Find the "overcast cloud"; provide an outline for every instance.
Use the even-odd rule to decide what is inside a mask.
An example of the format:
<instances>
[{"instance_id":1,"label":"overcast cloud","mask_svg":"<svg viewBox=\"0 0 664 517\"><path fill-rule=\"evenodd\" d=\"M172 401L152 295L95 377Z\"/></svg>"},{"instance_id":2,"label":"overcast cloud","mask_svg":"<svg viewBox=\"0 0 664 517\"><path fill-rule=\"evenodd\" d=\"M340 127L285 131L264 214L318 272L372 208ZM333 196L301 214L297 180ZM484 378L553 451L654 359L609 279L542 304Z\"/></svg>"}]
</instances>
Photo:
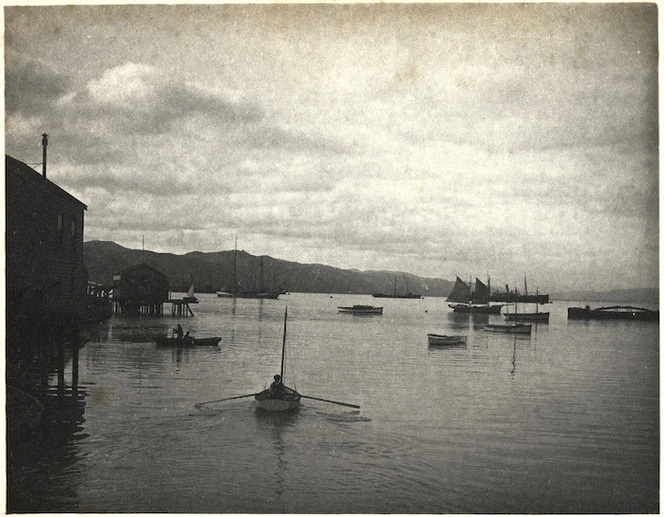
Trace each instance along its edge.
<instances>
[{"instance_id":1,"label":"overcast cloud","mask_svg":"<svg viewBox=\"0 0 664 517\"><path fill-rule=\"evenodd\" d=\"M656 4L471 4L51 6L5 7L6 153L41 170L41 133L49 133L48 177L87 204L85 240L109 240L131 247L174 253L231 249L236 235L241 249L287 260L322 263L343 268L401 270L424 276L447 278L491 275L493 285L522 284L523 275L543 292L656 286L658 282L658 61Z\"/></svg>"}]
</instances>

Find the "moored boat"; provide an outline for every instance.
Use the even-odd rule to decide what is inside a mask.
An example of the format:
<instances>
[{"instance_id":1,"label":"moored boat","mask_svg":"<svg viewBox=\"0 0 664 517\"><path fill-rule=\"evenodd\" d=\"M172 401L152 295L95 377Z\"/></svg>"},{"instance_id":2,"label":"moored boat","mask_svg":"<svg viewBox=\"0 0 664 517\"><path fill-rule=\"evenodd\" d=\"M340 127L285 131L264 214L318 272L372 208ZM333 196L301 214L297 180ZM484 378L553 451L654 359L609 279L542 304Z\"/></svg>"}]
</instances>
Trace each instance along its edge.
<instances>
[{"instance_id":1,"label":"moored boat","mask_svg":"<svg viewBox=\"0 0 664 517\"><path fill-rule=\"evenodd\" d=\"M405 284L406 288L406 292L402 294L397 294L397 280L395 276L394 283L393 293L389 294L380 292L371 294L374 298L389 298L412 299L421 299L423 295L413 293L409 291L407 279L405 275L404 276Z\"/></svg>"},{"instance_id":2,"label":"moored boat","mask_svg":"<svg viewBox=\"0 0 664 517\"><path fill-rule=\"evenodd\" d=\"M584 319L613 320L655 321L659 321L659 311L630 306L616 306L602 307L595 309L591 309L587 304L584 308L578 307L572 307L568 308L568 319Z\"/></svg>"},{"instance_id":3,"label":"moored boat","mask_svg":"<svg viewBox=\"0 0 664 517\"><path fill-rule=\"evenodd\" d=\"M505 313L504 317L509 320L515 320L538 322L549 322L549 312L522 312L520 313Z\"/></svg>"},{"instance_id":4,"label":"moored boat","mask_svg":"<svg viewBox=\"0 0 664 517\"><path fill-rule=\"evenodd\" d=\"M370 305L361 305L357 304L352 306L341 306L337 307L340 312L358 314L383 314L383 306L379 307Z\"/></svg>"},{"instance_id":5,"label":"moored boat","mask_svg":"<svg viewBox=\"0 0 664 517\"><path fill-rule=\"evenodd\" d=\"M484 330L494 332L498 332L512 334L530 334L532 329L532 324L526 324L516 323L514 324L489 324L484 326Z\"/></svg>"},{"instance_id":6,"label":"moored boat","mask_svg":"<svg viewBox=\"0 0 664 517\"><path fill-rule=\"evenodd\" d=\"M187 295L183 297L183 301L189 303L193 304L197 304L198 303L198 299L197 298L194 294L194 285L193 282L186 294Z\"/></svg>"},{"instance_id":7,"label":"moored boat","mask_svg":"<svg viewBox=\"0 0 664 517\"><path fill-rule=\"evenodd\" d=\"M467 313L490 314L500 314L502 308L504 304L490 305L490 281L488 286L476 278L475 291L471 291L471 285L466 283L457 276L455 284L451 292L446 301L451 302L449 306L454 312Z\"/></svg>"},{"instance_id":8,"label":"moored boat","mask_svg":"<svg viewBox=\"0 0 664 517\"><path fill-rule=\"evenodd\" d=\"M429 345L443 346L448 345L462 345L466 344L467 340L467 336L451 335L444 335L429 333L427 336Z\"/></svg>"}]
</instances>

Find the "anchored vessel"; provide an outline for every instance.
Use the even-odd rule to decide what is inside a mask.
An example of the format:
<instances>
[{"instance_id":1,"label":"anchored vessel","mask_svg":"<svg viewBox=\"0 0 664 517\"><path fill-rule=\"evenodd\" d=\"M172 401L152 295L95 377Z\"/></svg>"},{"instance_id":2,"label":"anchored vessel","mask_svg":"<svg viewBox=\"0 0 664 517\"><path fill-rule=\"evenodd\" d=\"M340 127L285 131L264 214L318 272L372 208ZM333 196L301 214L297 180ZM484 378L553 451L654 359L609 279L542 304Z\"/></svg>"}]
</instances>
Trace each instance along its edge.
<instances>
[{"instance_id":1,"label":"anchored vessel","mask_svg":"<svg viewBox=\"0 0 664 517\"><path fill-rule=\"evenodd\" d=\"M431 345L443 346L448 345L462 345L466 344L467 340L467 336L451 335L443 335L431 333L427 334L428 340L428 344Z\"/></svg>"},{"instance_id":2,"label":"anchored vessel","mask_svg":"<svg viewBox=\"0 0 664 517\"><path fill-rule=\"evenodd\" d=\"M356 314L383 314L383 307L378 307L370 305L356 305L350 306L342 306L338 307L339 312L351 313Z\"/></svg>"},{"instance_id":3,"label":"anchored vessel","mask_svg":"<svg viewBox=\"0 0 664 517\"><path fill-rule=\"evenodd\" d=\"M578 307L572 307L568 308L568 319L574 319L625 320L648 321L659 321L659 311L630 306L617 306L603 307L592 310L587 304L584 308Z\"/></svg>"},{"instance_id":4,"label":"anchored vessel","mask_svg":"<svg viewBox=\"0 0 664 517\"><path fill-rule=\"evenodd\" d=\"M455 284L451 292L446 301L451 303L449 305L454 312L492 314L500 314L502 308L504 304L490 305L490 280L488 287L476 277L475 292L471 291L471 283L467 284L457 276Z\"/></svg>"}]
</instances>

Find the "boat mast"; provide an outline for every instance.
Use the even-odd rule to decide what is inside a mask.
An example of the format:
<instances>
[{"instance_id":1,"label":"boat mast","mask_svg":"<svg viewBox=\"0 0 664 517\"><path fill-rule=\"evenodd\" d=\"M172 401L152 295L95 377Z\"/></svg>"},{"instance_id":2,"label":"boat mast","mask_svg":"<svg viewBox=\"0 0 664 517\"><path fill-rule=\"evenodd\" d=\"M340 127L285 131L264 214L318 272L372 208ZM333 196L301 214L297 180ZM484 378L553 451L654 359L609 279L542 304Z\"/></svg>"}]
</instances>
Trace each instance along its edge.
<instances>
[{"instance_id":1,"label":"boat mast","mask_svg":"<svg viewBox=\"0 0 664 517\"><path fill-rule=\"evenodd\" d=\"M280 374L281 374L282 384L284 381L284 375L285 353L286 337L287 315L287 306L285 310L284 321L284 327L282 347L282 354L281 367Z\"/></svg>"},{"instance_id":2,"label":"boat mast","mask_svg":"<svg viewBox=\"0 0 664 517\"><path fill-rule=\"evenodd\" d=\"M236 235L235 242L234 254L233 269L233 286L232 290L233 298L237 297L236 296L237 290L237 237Z\"/></svg>"}]
</instances>

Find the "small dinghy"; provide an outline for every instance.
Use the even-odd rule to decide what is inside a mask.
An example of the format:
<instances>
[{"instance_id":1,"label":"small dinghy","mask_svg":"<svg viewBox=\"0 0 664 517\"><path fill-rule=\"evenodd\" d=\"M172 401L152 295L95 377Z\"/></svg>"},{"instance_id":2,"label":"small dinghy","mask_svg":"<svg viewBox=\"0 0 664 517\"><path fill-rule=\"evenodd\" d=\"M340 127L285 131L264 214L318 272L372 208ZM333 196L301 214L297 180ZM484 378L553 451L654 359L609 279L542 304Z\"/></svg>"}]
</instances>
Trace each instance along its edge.
<instances>
[{"instance_id":1,"label":"small dinghy","mask_svg":"<svg viewBox=\"0 0 664 517\"><path fill-rule=\"evenodd\" d=\"M427 334L428 340L428 344L432 346L461 345L465 345L467 341L467 336L451 335L444 335L429 333L431 334Z\"/></svg>"}]
</instances>

